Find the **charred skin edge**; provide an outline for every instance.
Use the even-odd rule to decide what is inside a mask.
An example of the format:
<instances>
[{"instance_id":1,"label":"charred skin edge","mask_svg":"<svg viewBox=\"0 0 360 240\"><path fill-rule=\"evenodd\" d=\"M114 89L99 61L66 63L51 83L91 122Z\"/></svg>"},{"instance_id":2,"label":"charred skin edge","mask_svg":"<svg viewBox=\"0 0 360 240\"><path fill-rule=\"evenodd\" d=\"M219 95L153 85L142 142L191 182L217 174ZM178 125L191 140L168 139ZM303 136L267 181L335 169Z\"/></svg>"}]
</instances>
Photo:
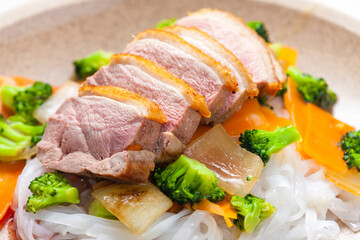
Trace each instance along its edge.
<instances>
[{"instance_id":1,"label":"charred skin edge","mask_svg":"<svg viewBox=\"0 0 360 240\"><path fill-rule=\"evenodd\" d=\"M161 110L157 104L137 94L131 92L125 89L113 86L91 86L85 83L79 88L79 96L93 95L106 97L123 103L129 103L137 107L141 107L146 109L146 115L143 115L143 117L156 121L160 123L166 123L167 121L166 117L162 110Z\"/></svg>"},{"instance_id":2,"label":"charred skin edge","mask_svg":"<svg viewBox=\"0 0 360 240\"><path fill-rule=\"evenodd\" d=\"M272 86L262 88L264 92L260 93L262 94L266 93L270 95L274 95L274 89L281 89L283 84L286 80L286 76L284 72L279 76L278 73L279 73L274 65L278 65L276 66L281 69L280 65L277 61L275 56L273 52L267 45L265 41L252 29L248 27L242 19L238 17L231 13L222 10L216 9L205 8L199 10L195 12L188 12L188 16L195 15L201 15L202 13L215 12L223 14L238 23L244 26L263 46L266 50L272 65L271 68L276 81L272 82ZM274 87L274 85L275 84L278 86Z\"/></svg>"},{"instance_id":3,"label":"charred skin edge","mask_svg":"<svg viewBox=\"0 0 360 240\"><path fill-rule=\"evenodd\" d=\"M180 46L190 52L192 56L196 57L199 60L204 63L213 70L219 75L221 80L228 91L233 92L238 92L238 85L236 79L231 75L231 71L220 63L209 56L203 53L201 50L190 44L180 37L173 33L164 30L156 29L149 29L139 33L130 44L138 40L144 39L148 39L150 38L159 40L164 42L170 44L175 47Z\"/></svg>"},{"instance_id":4,"label":"charred skin edge","mask_svg":"<svg viewBox=\"0 0 360 240\"><path fill-rule=\"evenodd\" d=\"M191 108L192 108L200 112L203 117L209 118L211 115L211 113L207 107L203 96L198 93L190 86L182 80L176 77L166 70L155 63L142 57L130 54L114 54L110 61L110 65L122 64L126 64L136 66L147 73L153 77L163 82L176 88L186 97L190 104Z\"/></svg>"},{"instance_id":5,"label":"charred skin edge","mask_svg":"<svg viewBox=\"0 0 360 240\"><path fill-rule=\"evenodd\" d=\"M212 44L222 49L222 50L226 55L228 59L234 63L237 67L238 72L241 77L246 80L246 84L247 84L245 87L247 95L252 98L258 95L259 91L256 84L252 80L252 74L250 74L246 68L231 51L226 48L220 43L205 32L202 31L195 27L186 27L178 25L175 25L171 27L164 27L163 30L177 34L179 34L184 31L189 31L202 36L202 37L207 39Z\"/></svg>"}]
</instances>

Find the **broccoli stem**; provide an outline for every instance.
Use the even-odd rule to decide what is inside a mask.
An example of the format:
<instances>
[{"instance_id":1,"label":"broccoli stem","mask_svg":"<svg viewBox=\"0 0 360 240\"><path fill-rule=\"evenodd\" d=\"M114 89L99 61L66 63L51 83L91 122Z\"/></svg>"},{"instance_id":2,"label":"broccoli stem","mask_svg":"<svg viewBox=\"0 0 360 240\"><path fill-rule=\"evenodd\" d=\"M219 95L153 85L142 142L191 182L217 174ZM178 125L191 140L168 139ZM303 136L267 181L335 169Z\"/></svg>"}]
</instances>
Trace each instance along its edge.
<instances>
[{"instance_id":1,"label":"broccoli stem","mask_svg":"<svg viewBox=\"0 0 360 240\"><path fill-rule=\"evenodd\" d=\"M7 138L15 142L18 142L29 141L32 139L28 136L26 136L17 131L13 129L2 119L2 122L0 119L0 136L6 137Z\"/></svg>"},{"instance_id":2,"label":"broccoli stem","mask_svg":"<svg viewBox=\"0 0 360 240\"><path fill-rule=\"evenodd\" d=\"M25 135L32 136L38 136L43 134L44 130L45 130L46 124L45 124L41 126L36 126L28 125L22 122L13 122L15 123L11 123L10 125L12 128L17 130L25 134Z\"/></svg>"},{"instance_id":3,"label":"broccoli stem","mask_svg":"<svg viewBox=\"0 0 360 240\"><path fill-rule=\"evenodd\" d=\"M291 126L290 127L280 128L276 129L272 134L268 135L269 140L274 144L270 144L269 151L270 154L279 152L281 150L286 146L294 142L300 141L301 137L299 133L295 127Z\"/></svg>"},{"instance_id":4,"label":"broccoli stem","mask_svg":"<svg viewBox=\"0 0 360 240\"><path fill-rule=\"evenodd\" d=\"M24 141L18 142L14 142L8 139L1 136L0 137L0 156L4 157L9 156L13 157L14 156L15 156L21 151L27 147L30 143L30 142L28 139Z\"/></svg>"}]
</instances>

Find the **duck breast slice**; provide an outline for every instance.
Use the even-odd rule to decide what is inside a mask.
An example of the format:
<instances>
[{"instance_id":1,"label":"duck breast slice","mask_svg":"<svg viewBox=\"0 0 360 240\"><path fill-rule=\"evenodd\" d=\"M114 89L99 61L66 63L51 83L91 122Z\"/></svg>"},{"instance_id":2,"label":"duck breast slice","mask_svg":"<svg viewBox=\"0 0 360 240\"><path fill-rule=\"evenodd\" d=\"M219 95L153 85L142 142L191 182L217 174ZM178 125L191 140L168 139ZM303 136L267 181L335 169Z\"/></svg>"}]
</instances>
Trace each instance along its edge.
<instances>
[{"instance_id":1,"label":"duck breast slice","mask_svg":"<svg viewBox=\"0 0 360 240\"><path fill-rule=\"evenodd\" d=\"M89 85L110 86L109 85L121 87L138 94L156 103L164 113L167 119L166 123L162 124L161 132L167 132L172 133L185 144L188 143L191 137L197 128L202 115L209 118L211 114L206 105L203 96L200 95L192 88L183 81L177 78L170 73L153 62L138 56L127 54L114 55L109 65L102 68L92 76L87 78L86 83Z\"/></svg>"},{"instance_id":2,"label":"duck breast slice","mask_svg":"<svg viewBox=\"0 0 360 240\"><path fill-rule=\"evenodd\" d=\"M187 27L195 27L202 31L206 32L234 54L253 76L253 80L258 86L261 93L267 93L273 95L281 88L286 78L279 63L277 61L273 53L262 38L257 35L255 31L248 27L243 21L243 20L229 13L217 10L206 9L202 9L176 21L176 24Z\"/></svg>"},{"instance_id":3,"label":"duck breast slice","mask_svg":"<svg viewBox=\"0 0 360 240\"><path fill-rule=\"evenodd\" d=\"M177 77L185 81L199 93L205 97L205 101L213 117L217 116L219 111L224 104L229 93L238 91L236 79L232 76L230 70L225 67L219 62L207 55L197 48L175 34L167 31L159 30L147 30L138 34L132 42L126 47L125 52L141 56L154 62L163 67ZM205 123L208 120L204 119Z\"/></svg>"},{"instance_id":4,"label":"duck breast slice","mask_svg":"<svg viewBox=\"0 0 360 240\"><path fill-rule=\"evenodd\" d=\"M165 27L164 30L174 33L189 43L201 50L201 51L220 63L231 71L231 76L236 79L239 91L235 92L228 92L225 103L215 118L213 114L210 120L213 124L221 123L233 115L237 111L239 110L243 102L249 97L253 97L258 95L258 90L256 84L252 80L246 69L233 53L227 49L221 44L206 33L199 30L199 29L192 27L189 28L180 26L175 26L171 27Z\"/></svg>"},{"instance_id":5,"label":"duck breast slice","mask_svg":"<svg viewBox=\"0 0 360 240\"><path fill-rule=\"evenodd\" d=\"M124 181L146 182L150 173L154 168L155 153L153 153L160 135L161 126L166 120L165 116L157 105L137 95L126 90L113 87L92 87L84 86L80 97L68 99L62 104L55 114L51 116L42 139L37 145L39 149L37 157L44 166L66 172L84 175L94 175ZM136 146L140 151L129 151ZM104 93L107 97L100 96L100 92ZM140 159L143 164L139 167ZM144 157L136 157L137 154Z\"/></svg>"}]
</instances>

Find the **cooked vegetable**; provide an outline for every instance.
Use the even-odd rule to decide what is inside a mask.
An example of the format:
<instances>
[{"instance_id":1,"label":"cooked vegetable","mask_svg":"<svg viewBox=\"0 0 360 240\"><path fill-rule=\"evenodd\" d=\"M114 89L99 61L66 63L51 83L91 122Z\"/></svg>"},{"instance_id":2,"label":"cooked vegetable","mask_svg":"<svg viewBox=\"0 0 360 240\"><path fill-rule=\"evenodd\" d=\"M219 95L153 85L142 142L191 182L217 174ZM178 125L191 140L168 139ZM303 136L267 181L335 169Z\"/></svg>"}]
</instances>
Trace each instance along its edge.
<instances>
[{"instance_id":1,"label":"cooked vegetable","mask_svg":"<svg viewBox=\"0 0 360 240\"><path fill-rule=\"evenodd\" d=\"M89 214L94 216L99 217L110 219L117 219L116 215L115 217L111 212L109 212L96 198L91 204L89 207Z\"/></svg>"},{"instance_id":2,"label":"cooked vegetable","mask_svg":"<svg viewBox=\"0 0 360 240\"><path fill-rule=\"evenodd\" d=\"M226 223L228 227L231 227L233 224L230 218L232 219L236 219L237 217L237 213L234 209L230 203L231 196L227 195L222 201L217 203L213 203L209 201L206 199L204 199L199 203L194 204L192 207L194 210L200 210L207 211L214 214L218 215L223 216Z\"/></svg>"},{"instance_id":3,"label":"cooked vegetable","mask_svg":"<svg viewBox=\"0 0 360 240\"><path fill-rule=\"evenodd\" d=\"M218 186L218 181L215 174L211 171L203 164L194 159L181 155L178 160L164 168L157 168L154 173L153 177L157 187L174 201L181 204L191 203L190 204L199 202L205 198L212 202L218 202L225 198L225 192Z\"/></svg>"},{"instance_id":4,"label":"cooked vegetable","mask_svg":"<svg viewBox=\"0 0 360 240\"><path fill-rule=\"evenodd\" d=\"M310 75L301 73L296 67L289 66L286 73L296 82L298 91L301 93L305 101L313 103L318 106L328 111L330 110L337 100L337 96L333 91L329 89L327 84L323 78L315 78Z\"/></svg>"},{"instance_id":5,"label":"cooked vegetable","mask_svg":"<svg viewBox=\"0 0 360 240\"><path fill-rule=\"evenodd\" d=\"M12 128L5 122L5 121L1 114L0 117L0 156L15 156L20 152L32 144L31 143L32 138L21 133Z\"/></svg>"},{"instance_id":6,"label":"cooked vegetable","mask_svg":"<svg viewBox=\"0 0 360 240\"><path fill-rule=\"evenodd\" d=\"M56 111L65 100L71 97L75 97L78 95L78 91L80 84L77 82L72 81L68 81L60 87L49 99L34 111L34 116L39 122L43 124L47 122L50 116L51 115L55 113Z\"/></svg>"},{"instance_id":7,"label":"cooked vegetable","mask_svg":"<svg viewBox=\"0 0 360 240\"><path fill-rule=\"evenodd\" d=\"M4 217L7 211L11 205L13 195L17 181L18 176L20 175L25 165L25 161L21 161L17 162L12 162L0 163L0 180L1 178L0 185L0 220Z\"/></svg>"},{"instance_id":8,"label":"cooked vegetable","mask_svg":"<svg viewBox=\"0 0 360 240\"><path fill-rule=\"evenodd\" d=\"M301 136L294 126L290 126L288 127L278 128L272 132L270 132L263 130L256 129L252 130L246 130L244 134L241 134L239 139L241 147L242 147L255 154L259 156L263 161L265 165L269 160L272 153L278 152L288 145L301 140Z\"/></svg>"},{"instance_id":9,"label":"cooked vegetable","mask_svg":"<svg viewBox=\"0 0 360 240\"><path fill-rule=\"evenodd\" d=\"M36 125L38 122L33 116L34 109L35 110L50 97L52 93L52 89L50 85L45 83L39 82L35 82L33 85L24 87L6 85L2 87L1 92L1 100L5 106L9 108L15 112L15 114L7 119L10 121L21 122L32 125Z\"/></svg>"},{"instance_id":10,"label":"cooked vegetable","mask_svg":"<svg viewBox=\"0 0 360 240\"><path fill-rule=\"evenodd\" d=\"M114 184L100 188L93 192L92 195L110 212L117 217L117 218L134 232L141 235L149 226L172 206L172 201L167 197L157 188L151 183L146 184Z\"/></svg>"},{"instance_id":11,"label":"cooked vegetable","mask_svg":"<svg viewBox=\"0 0 360 240\"><path fill-rule=\"evenodd\" d=\"M78 78L79 79L84 79L87 77L92 75L97 71L103 66L108 65L113 54L112 52L107 52L100 50L96 52L95 52L84 58L74 61L75 71Z\"/></svg>"},{"instance_id":12,"label":"cooked vegetable","mask_svg":"<svg viewBox=\"0 0 360 240\"><path fill-rule=\"evenodd\" d=\"M303 116L307 118L307 123L306 134L304 138L304 150L306 154L312 158L319 164L329 169L335 170L344 174L347 170L346 162L342 160L344 154L338 145L341 140L341 137L347 132L353 131L354 128L334 118L330 113L313 104L308 104L307 109Z\"/></svg>"},{"instance_id":13,"label":"cooked vegetable","mask_svg":"<svg viewBox=\"0 0 360 240\"><path fill-rule=\"evenodd\" d=\"M259 129L270 131L272 131L278 127L278 126L283 127L291 125L291 122L285 118L279 117L271 110L267 108L261 106L256 99L248 99L243 105L241 109L237 112L229 119L223 123L223 126L229 135L232 136L237 137L246 130Z\"/></svg>"},{"instance_id":14,"label":"cooked vegetable","mask_svg":"<svg viewBox=\"0 0 360 240\"><path fill-rule=\"evenodd\" d=\"M269 43L268 45L273 51L276 57L279 58L281 47L282 49L282 43L278 43L280 42L276 43Z\"/></svg>"},{"instance_id":15,"label":"cooked vegetable","mask_svg":"<svg viewBox=\"0 0 360 240\"><path fill-rule=\"evenodd\" d=\"M297 89L297 85L290 77L288 80L288 90L284 96L284 100L285 106L290 115L292 122L299 132L303 139L303 141L297 142L297 149L304 158L309 158L305 153L304 149L304 139L306 134L308 117L307 110L307 104L304 100L301 94Z\"/></svg>"},{"instance_id":16,"label":"cooked vegetable","mask_svg":"<svg viewBox=\"0 0 360 240\"><path fill-rule=\"evenodd\" d=\"M0 114L0 160L7 161L25 159L27 158L20 158L19 155L23 153L25 149L28 150L32 147L35 146L38 141L40 141L46 125L40 126L34 126L25 124L22 122L15 122L7 123Z\"/></svg>"},{"instance_id":17,"label":"cooked vegetable","mask_svg":"<svg viewBox=\"0 0 360 240\"><path fill-rule=\"evenodd\" d=\"M264 94L263 96L258 96L257 99L260 105L264 107L266 107L272 110L273 109L273 105L272 107L268 102L268 95Z\"/></svg>"},{"instance_id":18,"label":"cooked vegetable","mask_svg":"<svg viewBox=\"0 0 360 240\"><path fill-rule=\"evenodd\" d=\"M259 36L263 38L266 42L269 42L269 39L267 31L265 28L264 24L262 22L258 21L254 21L252 22L248 22L246 23L247 25L248 26L256 31Z\"/></svg>"},{"instance_id":19,"label":"cooked vegetable","mask_svg":"<svg viewBox=\"0 0 360 240\"><path fill-rule=\"evenodd\" d=\"M174 25L176 20L176 18L172 18L168 19L165 19L160 21L156 24L154 28L157 29L161 29L165 27L170 27Z\"/></svg>"},{"instance_id":20,"label":"cooked vegetable","mask_svg":"<svg viewBox=\"0 0 360 240\"><path fill-rule=\"evenodd\" d=\"M262 171L263 163L258 156L249 152L242 148L228 135L220 123L205 133L201 136L191 142L186 148L184 154L199 161L204 164L213 172L214 172L219 182L219 187L230 194L244 196L249 193L251 188L257 180L256 177L250 181L246 180L248 176L258 177Z\"/></svg>"},{"instance_id":21,"label":"cooked vegetable","mask_svg":"<svg viewBox=\"0 0 360 240\"><path fill-rule=\"evenodd\" d=\"M48 172L43 175L36 178L30 183L29 188L33 195L29 197L26 207L26 211L36 213L37 210L50 206L65 203L69 203L76 204L80 202L78 190L70 185L70 181L66 178L58 171L54 172Z\"/></svg>"},{"instance_id":22,"label":"cooked vegetable","mask_svg":"<svg viewBox=\"0 0 360 240\"><path fill-rule=\"evenodd\" d=\"M261 222L263 220L271 216L275 211L275 209L270 203L263 200L250 194L249 194L243 198L238 196L233 196L230 201L232 205L236 210L238 215L238 218L234 220L234 224L242 231L244 231L248 233L252 233Z\"/></svg>"},{"instance_id":23,"label":"cooked vegetable","mask_svg":"<svg viewBox=\"0 0 360 240\"><path fill-rule=\"evenodd\" d=\"M360 130L358 131L354 131L348 132L342 137L340 142L339 143L340 146L344 153L344 155L343 159L346 163L349 169L355 166L360 173Z\"/></svg>"}]
</instances>

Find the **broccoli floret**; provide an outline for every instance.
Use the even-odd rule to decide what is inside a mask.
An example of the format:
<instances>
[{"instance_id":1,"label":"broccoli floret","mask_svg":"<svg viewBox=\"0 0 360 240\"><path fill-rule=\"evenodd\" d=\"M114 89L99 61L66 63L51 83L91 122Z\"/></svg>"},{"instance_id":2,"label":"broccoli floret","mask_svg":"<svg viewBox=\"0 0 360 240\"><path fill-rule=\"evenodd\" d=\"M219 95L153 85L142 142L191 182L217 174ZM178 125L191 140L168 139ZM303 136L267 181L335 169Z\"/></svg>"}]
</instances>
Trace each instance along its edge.
<instances>
[{"instance_id":1,"label":"broccoli floret","mask_svg":"<svg viewBox=\"0 0 360 240\"><path fill-rule=\"evenodd\" d=\"M340 143L339 141L339 146L340 146L344 153L344 155L343 159L345 160L348 167L350 169L355 166L360 173L360 130L357 131L354 131L346 133L341 139Z\"/></svg>"},{"instance_id":2,"label":"broccoli floret","mask_svg":"<svg viewBox=\"0 0 360 240\"><path fill-rule=\"evenodd\" d=\"M15 115L8 118L8 120L17 122L19 121L31 125L35 125L39 122L33 117L33 112L52 95L52 89L50 85L45 83L39 82L35 82L33 85L24 87L12 86L6 85L2 87L1 94L1 100L5 106L9 108L15 112Z\"/></svg>"},{"instance_id":3,"label":"broccoli floret","mask_svg":"<svg viewBox=\"0 0 360 240\"><path fill-rule=\"evenodd\" d=\"M301 140L301 136L297 130L294 126L285 127L281 128L279 127L272 132L267 131L258 129L251 130L247 130L242 134L240 135L239 140L241 142L240 146L253 153L257 155L261 158L265 165L269 160L272 153L278 152L288 145Z\"/></svg>"},{"instance_id":4,"label":"broccoli floret","mask_svg":"<svg viewBox=\"0 0 360 240\"><path fill-rule=\"evenodd\" d=\"M54 172L48 172L43 175L36 178L30 183L29 188L33 195L29 197L27 203L26 207L26 211L36 213L37 210L50 206L59 204L66 203L78 204L80 201L79 197L78 190L70 185L70 181L66 178L58 171Z\"/></svg>"},{"instance_id":5,"label":"broccoli floret","mask_svg":"<svg viewBox=\"0 0 360 240\"><path fill-rule=\"evenodd\" d=\"M96 52L95 52L84 58L74 61L75 70L76 76L77 74L78 79L82 80L89 76L91 76L103 66L108 65L113 54L112 52L107 52L100 50Z\"/></svg>"},{"instance_id":6,"label":"broccoli floret","mask_svg":"<svg viewBox=\"0 0 360 240\"><path fill-rule=\"evenodd\" d=\"M96 199L90 204L89 209L89 214L94 216L99 217L110 219L117 219L117 217L115 216L110 212Z\"/></svg>"},{"instance_id":7,"label":"broccoli floret","mask_svg":"<svg viewBox=\"0 0 360 240\"><path fill-rule=\"evenodd\" d=\"M268 95L264 94L264 95L260 97L259 95L257 98L257 99L260 105L266 107L267 107L272 110L273 109L273 105L272 107L268 102Z\"/></svg>"},{"instance_id":8,"label":"broccoli floret","mask_svg":"<svg viewBox=\"0 0 360 240\"><path fill-rule=\"evenodd\" d=\"M44 124L40 126L34 126L25 124L22 122L11 122L10 125L12 128L17 130L28 136L31 136L31 143L30 147L32 147L36 145L42 138L42 136L45 130L47 124Z\"/></svg>"},{"instance_id":9,"label":"broccoli floret","mask_svg":"<svg viewBox=\"0 0 360 240\"><path fill-rule=\"evenodd\" d=\"M4 157L8 156L11 157L15 156L20 152L26 148L31 145L31 136L28 136L21 133L14 129L7 123L5 121L2 115L0 115L0 156Z\"/></svg>"},{"instance_id":10,"label":"broccoli floret","mask_svg":"<svg viewBox=\"0 0 360 240\"><path fill-rule=\"evenodd\" d=\"M37 142L41 140L43 133L45 129L46 125L38 126L27 125L22 122L13 122L7 123L0 114L0 157L13 157L28 147L32 147L36 145Z\"/></svg>"},{"instance_id":11,"label":"broccoli floret","mask_svg":"<svg viewBox=\"0 0 360 240\"><path fill-rule=\"evenodd\" d=\"M263 23L259 21L255 21L251 22L248 22L246 23L247 25L248 26L256 31L259 36L263 38L266 42L270 42L269 39L267 31Z\"/></svg>"},{"instance_id":12,"label":"broccoli floret","mask_svg":"<svg viewBox=\"0 0 360 240\"><path fill-rule=\"evenodd\" d=\"M329 89L327 84L323 78L315 78L310 75L301 73L298 69L292 66L289 66L286 73L295 81L298 86L297 89L302 95L305 101L313 103L325 110L330 111L337 100L337 96L333 91Z\"/></svg>"},{"instance_id":13,"label":"broccoli floret","mask_svg":"<svg viewBox=\"0 0 360 240\"><path fill-rule=\"evenodd\" d=\"M199 202L205 198L212 202L218 202L224 199L225 195L224 191L218 187L218 181L216 175L203 164L195 160L182 155L181 155L178 160L162 169L158 168L155 170L153 178L158 188L174 201L180 204L190 203L191 204Z\"/></svg>"},{"instance_id":14,"label":"broccoli floret","mask_svg":"<svg viewBox=\"0 0 360 240\"><path fill-rule=\"evenodd\" d=\"M161 29L165 27L169 27L174 25L176 20L176 18L172 18L168 19L165 19L160 21L156 24L154 28L157 29Z\"/></svg>"},{"instance_id":15,"label":"broccoli floret","mask_svg":"<svg viewBox=\"0 0 360 240\"><path fill-rule=\"evenodd\" d=\"M238 218L233 221L236 226L242 231L244 231L248 233L252 233L255 229L261 222L263 220L271 216L275 211L275 209L270 203L263 200L250 194L244 197L237 196L232 196L230 203L234 208L237 212L237 216Z\"/></svg>"}]
</instances>

